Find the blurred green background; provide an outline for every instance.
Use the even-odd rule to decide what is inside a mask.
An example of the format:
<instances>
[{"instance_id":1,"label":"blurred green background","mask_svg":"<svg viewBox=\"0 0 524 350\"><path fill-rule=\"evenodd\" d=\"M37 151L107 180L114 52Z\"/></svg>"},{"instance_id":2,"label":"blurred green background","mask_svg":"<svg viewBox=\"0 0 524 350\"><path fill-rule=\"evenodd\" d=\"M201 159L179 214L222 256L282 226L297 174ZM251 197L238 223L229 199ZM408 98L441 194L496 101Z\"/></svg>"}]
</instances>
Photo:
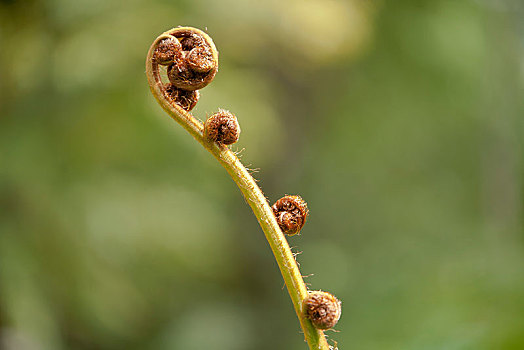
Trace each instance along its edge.
<instances>
[{"instance_id":1,"label":"blurred green background","mask_svg":"<svg viewBox=\"0 0 524 350\"><path fill-rule=\"evenodd\" d=\"M246 165L259 171L255 174L271 203L284 194L301 194L308 202L312 214L300 236L289 238L310 288L331 291L343 301L343 315L335 331L327 333L343 349L476 349L524 349L523 121L524 113L524 5L520 0L342 1L335 0L207 1L86 0L4 1L0 1L0 348L8 350L89 349L225 349L306 349L289 297L262 231L236 187L219 164L156 104L146 83L144 60L150 44L159 33L181 24L207 29L220 51L220 69L214 82L203 90L194 114L203 119L221 107L232 110L241 122L242 134L237 146Z\"/></svg>"}]
</instances>

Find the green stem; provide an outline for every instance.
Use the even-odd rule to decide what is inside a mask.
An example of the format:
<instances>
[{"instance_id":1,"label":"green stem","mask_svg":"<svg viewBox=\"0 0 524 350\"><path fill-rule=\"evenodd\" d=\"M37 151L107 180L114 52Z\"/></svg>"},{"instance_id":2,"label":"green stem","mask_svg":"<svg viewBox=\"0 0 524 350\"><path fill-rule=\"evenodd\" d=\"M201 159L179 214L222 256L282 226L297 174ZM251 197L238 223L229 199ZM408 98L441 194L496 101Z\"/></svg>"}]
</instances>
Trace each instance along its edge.
<instances>
[{"instance_id":1,"label":"green stem","mask_svg":"<svg viewBox=\"0 0 524 350\"><path fill-rule=\"evenodd\" d=\"M323 331L315 328L308 319L303 316L302 302L307 296L307 289L290 247L276 220L272 210L263 193L251 175L232 151L226 146L207 141L203 136L203 125L190 113L179 107L168 102L164 97L164 88L156 64L152 58L157 42L169 36L167 31L158 37L149 50L146 63L146 72L150 88L157 101L170 116L187 130L190 134L220 162L238 186L257 219L264 233L274 255L286 285L306 340L311 350L330 350ZM203 32L194 28L185 28L197 32L212 43L212 39Z\"/></svg>"}]
</instances>

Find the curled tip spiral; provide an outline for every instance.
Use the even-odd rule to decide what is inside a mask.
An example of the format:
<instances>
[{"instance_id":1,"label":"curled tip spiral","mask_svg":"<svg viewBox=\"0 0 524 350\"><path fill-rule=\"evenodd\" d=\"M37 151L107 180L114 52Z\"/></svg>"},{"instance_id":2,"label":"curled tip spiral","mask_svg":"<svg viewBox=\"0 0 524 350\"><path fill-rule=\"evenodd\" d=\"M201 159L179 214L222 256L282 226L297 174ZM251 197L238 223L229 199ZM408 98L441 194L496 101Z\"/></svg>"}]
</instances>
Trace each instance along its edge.
<instances>
[{"instance_id":1,"label":"curled tip spiral","mask_svg":"<svg viewBox=\"0 0 524 350\"><path fill-rule=\"evenodd\" d=\"M167 75L171 83L180 89L187 90L195 90L200 89L208 85L214 78L218 69L218 53L212 41L207 35L203 36L201 32L193 31L188 28L176 28L168 33L178 42L180 49L180 53L178 57L174 54L174 59L168 63ZM159 51L158 55L161 56L163 52L160 44L157 49ZM176 52L177 48L170 51ZM179 47L176 44L171 47ZM164 39L161 43L168 39Z\"/></svg>"},{"instance_id":2,"label":"curled tip spiral","mask_svg":"<svg viewBox=\"0 0 524 350\"><path fill-rule=\"evenodd\" d=\"M237 119L231 112L224 110L219 110L219 112L214 114L207 119L204 124L204 137L208 140L216 142L221 144L228 145L232 144L238 141L240 132L240 127Z\"/></svg>"},{"instance_id":3,"label":"curled tip spiral","mask_svg":"<svg viewBox=\"0 0 524 350\"><path fill-rule=\"evenodd\" d=\"M294 235L300 232L306 221L309 211L306 203L300 196L294 195L288 195L277 200L272 207L274 214L280 227L285 234L290 235Z\"/></svg>"},{"instance_id":4,"label":"curled tip spiral","mask_svg":"<svg viewBox=\"0 0 524 350\"><path fill-rule=\"evenodd\" d=\"M341 315L341 302L336 297L329 293L320 291L309 291L307 296L303 301L303 308L306 318L310 319L313 325L318 329L324 330L332 328L336 325Z\"/></svg>"},{"instance_id":5,"label":"curled tip spiral","mask_svg":"<svg viewBox=\"0 0 524 350\"><path fill-rule=\"evenodd\" d=\"M146 65L146 71L151 89L156 98L165 109L173 107L180 112L183 110L188 112L194 108L199 98L198 90L208 85L214 78L218 70L218 52L211 38L204 32L198 29L189 27L178 27L163 33L155 39L150 49ZM191 121L194 125L198 128L197 122ZM166 67L161 70L161 66Z\"/></svg>"}]
</instances>

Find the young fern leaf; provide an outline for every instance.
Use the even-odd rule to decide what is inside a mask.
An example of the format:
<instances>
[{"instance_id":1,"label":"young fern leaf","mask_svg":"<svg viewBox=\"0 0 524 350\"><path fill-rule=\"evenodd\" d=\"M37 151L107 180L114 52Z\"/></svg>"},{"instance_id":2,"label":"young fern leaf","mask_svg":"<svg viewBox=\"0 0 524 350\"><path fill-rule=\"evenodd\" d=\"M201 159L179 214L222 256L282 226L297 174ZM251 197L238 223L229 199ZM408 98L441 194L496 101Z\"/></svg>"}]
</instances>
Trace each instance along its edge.
<instances>
[{"instance_id":1,"label":"young fern leaf","mask_svg":"<svg viewBox=\"0 0 524 350\"><path fill-rule=\"evenodd\" d=\"M303 303L308 297L308 292L292 252L275 216L263 193L249 172L227 145L237 140L240 130L236 117L222 109L207 122L206 127L189 112L198 101L198 90L204 87L212 81L218 70L218 52L211 38L201 30L189 27L178 27L163 33L155 39L149 50L146 61L146 74L151 91L161 107L219 161L236 183L256 217L272 250L286 285L303 332L310 349L326 350L330 349L323 332L312 324L311 319L305 312ZM167 66L167 77L171 83L163 83L159 65Z\"/></svg>"}]
</instances>

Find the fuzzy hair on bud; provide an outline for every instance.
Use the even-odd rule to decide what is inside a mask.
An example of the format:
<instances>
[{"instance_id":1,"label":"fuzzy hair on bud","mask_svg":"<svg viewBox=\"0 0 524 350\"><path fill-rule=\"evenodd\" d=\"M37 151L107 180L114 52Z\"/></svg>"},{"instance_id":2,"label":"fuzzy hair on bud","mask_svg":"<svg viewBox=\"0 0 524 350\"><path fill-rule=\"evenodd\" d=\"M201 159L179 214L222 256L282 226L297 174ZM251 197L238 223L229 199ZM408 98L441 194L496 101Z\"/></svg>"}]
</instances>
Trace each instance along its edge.
<instances>
[{"instance_id":1,"label":"fuzzy hair on bud","mask_svg":"<svg viewBox=\"0 0 524 350\"><path fill-rule=\"evenodd\" d=\"M341 302L336 297L329 293L320 291L309 291L307 298L303 300L303 309L306 317L311 320L312 324L318 329L326 330L335 327L341 316Z\"/></svg>"},{"instance_id":2,"label":"fuzzy hair on bud","mask_svg":"<svg viewBox=\"0 0 524 350\"><path fill-rule=\"evenodd\" d=\"M238 141L240 132L240 127L237 118L229 111L220 109L219 112L214 114L208 118L204 124L204 137L207 139L221 144L228 145L232 144Z\"/></svg>"},{"instance_id":3,"label":"fuzzy hair on bud","mask_svg":"<svg viewBox=\"0 0 524 350\"><path fill-rule=\"evenodd\" d=\"M294 195L289 195L283 197L276 201L272 207L274 214L281 229L286 235L294 235L299 233L306 221L309 211L306 203L300 196Z\"/></svg>"}]
</instances>

